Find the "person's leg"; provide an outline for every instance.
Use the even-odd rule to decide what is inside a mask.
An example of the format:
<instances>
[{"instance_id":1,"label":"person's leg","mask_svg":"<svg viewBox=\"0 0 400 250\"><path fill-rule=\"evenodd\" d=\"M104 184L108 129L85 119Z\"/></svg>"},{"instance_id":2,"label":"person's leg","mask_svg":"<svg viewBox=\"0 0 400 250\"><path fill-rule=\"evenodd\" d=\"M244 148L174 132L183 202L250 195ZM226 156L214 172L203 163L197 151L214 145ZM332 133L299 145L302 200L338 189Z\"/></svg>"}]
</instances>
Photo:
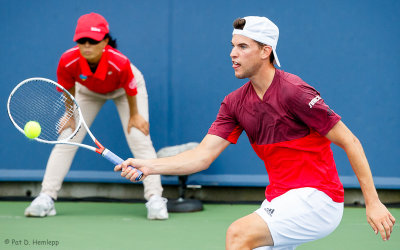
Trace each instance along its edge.
<instances>
[{"instance_id":1,"label":"person's leg","mask_svg":"<svg viewBox=\"0 0 400 250\"><path fill-rule=\"evenodd\" d=\"M135 128L131 128L130 134L127 131L127 127L129 119L129 107L126 96L122 96L115 99L114 100L118 110L126 139L129 147L134 157L144 159L152 159L157 157L155 150L152 143L150 135L145 136L142 132ZM150 175L144 179L143 183L144 187L144 196L146 200L149 200L151 196L155 195L158 196L162 196L163 189L161 185L161 180L160 175ZM140 113L146 110L142 108L144 102L141 98L137 97L138 104L138 108ZM142 116L146 119L148 119L148 115Z\"/></svg>"},{"instance_id":2,"label":"person's leg","mask_svg":"<svg viewBox=\"0 0 400 250\"><path fill-rule=\"evenodd\" d=\"M264 220L260 216L255 213L250 214L237 220L230 225L227 231L226 236L226 250L238 250L253 249L260 246L272 246L273 242L268 226Z\"/></svg>"},{"instance_id":3,"label":"person's leg","mask_svg":"<svg viewBox=\"0 0 400 250\"><path fill-rule=\"evenodd\" d=\"M292 250L296 249L297 245L292 245L290 246L264 246L255 248L252 250Z\"/></svg>"},{"instance_id":4,"label":"person's leg","mask_svg":"<svg viewBox=\"0 0 400 250\"><path fill-rule=\"evenodd\" d=\"M343 203L337 203L324 193L314 188L301 188L291 190L271 201L265 200L259 209L254 212L268 225L270 234L273 240L273 249L295 249L298 245L325 237L335 230L339 224L342 217L343 209ZM260 248L264 250L269 248Z\"/></svg>"},{"instance_id":5,"label":"person's leg","mask_svg":"<svg viewBox=\"0 0 400 250\"><path fill-rule=\"evenodd\" d=\"M131 128L130 133L128 133L127 128L130 116L129 115L129 105L125 93L118 93L119 91L115 91L115 96L113 99L116 105L121 121L126 139L129 147L134 157L144 159L150 159L157 158L156 152L153 146L150 135L145 136L142 132L135 128ZM145 178L143 182L144 190L144 197L147 201L146 206L148 210L148 219L168 219L168 214L166 204L167 200L162 197L163 188L162 188L160 175L152 175ZM144 117L147 121L149 120L148 97L144 79L140 72L132 65L131 66L136 79L138 92L136 96L137 106L139 114Z\"/></svg>"},{"instance_id":6,"label":"person's leg","mask_svg":"<svg viewBox=\"0 0 400 250\"><path fill-rule=\"evenodd\" d=\"M69 170L78 148L77 146L58 144L53 149L48 160L44 177L42 184L42 188L41 193L47 194L56 200L63 181ZM90 127L102 106L105 102L105 99L101 99L98 94L92 92L86 88L77 84L76 89L75 97L81 109L86 124ZM87 132L82 126L75 136L70 140L78 143L82 142Z\"/></svg>"},{"instance_id":7,"label":"person's leg","mask_svg":"<svg viewBox=\"0 0 400 250\"><path fill-rule=\"evenodd\" d=\"M114 101L117 107L123 128L127 141L129 147L134 156L134 157L144 159L152 159L157 157L150 135L145 136L142 132L135 128L131 128L130 134L127 131L127 127L129 119L129 106L125 94L119 93L118 97L114 98ZM131 65L137 84L137 90L138 92L136 96L137 106L139 114L144 117L145 120L149 121L148 97L144 79L139 70L132 65ZM146 200L149 200L151 196L155 195L158 196L162 196L163 189L161 185L161 177L158 175L152 175L145 178L143 182L144 188L144 196Z\"/></svg>"},{"instance_id":8,"label":"person's leg","mask_svg":"<svg viewBox=\"0 0 400 250\"><path fill-rule=\"evenodd\" d=\"M58 144L53 149L48 160L44 177L42 183L42 187L40 195L34 199L34 200L25 211L25 216L43 217L49 215L55 215L56 213L53 200L56 200L63 181L70 168L72 161L77 150L77 147L68 145ZM90 126L104 102L104 101L95 96L88 90L81 90L77 85L76 92L76 99L80 106L85 120L88 126ZM84 138L86 134L86 130L82 127L71 141L80 143Z\"/></svg>"}]
</instances>

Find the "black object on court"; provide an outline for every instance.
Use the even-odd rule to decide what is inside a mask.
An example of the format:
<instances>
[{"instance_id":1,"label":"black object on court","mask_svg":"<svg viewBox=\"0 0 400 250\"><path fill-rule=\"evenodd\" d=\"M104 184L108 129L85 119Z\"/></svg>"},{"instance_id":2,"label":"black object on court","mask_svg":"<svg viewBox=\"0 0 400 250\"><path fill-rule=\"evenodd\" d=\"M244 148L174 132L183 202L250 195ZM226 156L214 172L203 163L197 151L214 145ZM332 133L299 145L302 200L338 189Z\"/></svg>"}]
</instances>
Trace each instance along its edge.
<instances>
[{"instance_id":1,"label":"black object on court","mask_svg":"<svg viewBox=\"0 0 400 250\"><path fill-rule=\"evenodd\" d=\"M203 211L203 205L201 201L194 199L186 199L185 196L187 186L186 181L187 183L188 175L184 175L182 176L178 176L179 184L178 191L179 189L179 199L168 199L167 208L169 212L188 212ZM173 156L185 151L195 148L199 144L192 142L185 144L167 147L160 149L157 153L157 157L166 157Z\"/></svg>"}]
</instances>

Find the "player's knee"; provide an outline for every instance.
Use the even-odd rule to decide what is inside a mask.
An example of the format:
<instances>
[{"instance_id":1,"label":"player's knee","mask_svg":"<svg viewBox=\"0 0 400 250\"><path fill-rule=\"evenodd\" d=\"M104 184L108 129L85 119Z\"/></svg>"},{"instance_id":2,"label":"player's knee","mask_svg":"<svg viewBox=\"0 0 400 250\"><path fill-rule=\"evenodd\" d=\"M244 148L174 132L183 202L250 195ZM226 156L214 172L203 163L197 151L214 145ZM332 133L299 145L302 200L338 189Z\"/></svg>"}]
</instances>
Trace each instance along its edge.
<instances>
[{"instance_id":1,"label":"player's knee","mask_svg":"<svg viewBox=\"0 0 400 250\"><path fill-rule=\"evenodd\" d=\"M246 236L242 226L237 222L235 222L231 224L227 230L226 235L226 249L245 249L246 243Z\"/></svg>"}]
</instances>

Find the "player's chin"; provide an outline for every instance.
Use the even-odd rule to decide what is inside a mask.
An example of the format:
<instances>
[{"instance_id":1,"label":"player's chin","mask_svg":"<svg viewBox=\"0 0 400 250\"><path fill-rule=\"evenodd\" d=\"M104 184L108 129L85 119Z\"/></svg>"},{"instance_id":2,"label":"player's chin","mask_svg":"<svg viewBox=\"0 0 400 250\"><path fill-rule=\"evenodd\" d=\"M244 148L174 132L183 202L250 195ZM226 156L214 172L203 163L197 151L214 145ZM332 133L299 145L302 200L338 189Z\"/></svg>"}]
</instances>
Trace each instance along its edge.
<instances>
[{"instance_id":1,"label":"player's chin","mask_svg":"<svg viewBox=\"0 0 400 250\"><path fill-rule=\"evenodd\" d=\"M238 72L235 72L235 77L239 79L242 79L247 78L245 75Z\"/></svg>"}]
</instances>

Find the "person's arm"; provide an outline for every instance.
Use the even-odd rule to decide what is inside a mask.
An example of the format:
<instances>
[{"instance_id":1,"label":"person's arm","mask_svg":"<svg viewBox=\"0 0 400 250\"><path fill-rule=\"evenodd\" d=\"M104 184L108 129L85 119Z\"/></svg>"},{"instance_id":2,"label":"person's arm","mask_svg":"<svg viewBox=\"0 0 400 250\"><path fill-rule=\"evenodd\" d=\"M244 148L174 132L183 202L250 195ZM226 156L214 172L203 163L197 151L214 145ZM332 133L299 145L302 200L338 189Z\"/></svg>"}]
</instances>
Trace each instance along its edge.
<instances>
[{"instance_id":1,"label":"person's arm","mask_svg":"<svg viewBox=\"0 0 400 250\"><path fill-rule=\"evenodd\" d=\"M353 170L357 177L365 200L367 220L377 235L379 231L383 240L389 240L395 221L395 219L384 205L380 201L374 184L372 174L366 157L362 146L360 142L346 126L343 122L339 121L327 134L326 137L335 144L345 150Z\"/></svg>"},{"instance_id":2,"label":"person's arm","mask_svg":"<svg viewBox=\"0 0 400 250\"><path fill-rule=\"evenodd\" d=\"M57 69L57 82L66 89L67 89L70 94L74 97L75 97L75 80L73 76L73 72L69 71L65 65L66 64L64 55L60 59ZM65 97L65 105L66 111L64 115L60 120L59 122L60 126L58 130L58 134L65 130L69 128L70 128L74 131L76 127L75 120L74 116L70 116L71 109L74 107L73 102L69 97L67 94L63 93Z\"/></svg>"},{"instance_id":3,"label":"person's arm","mask_svg":"<svg viewBox=\"0 0 400 250\"><path fill-rule=\"evenodd\" d=\"M69 128L71 128L73 132L76 128L75 116L74 118L73 114L71 117L71 113L74 106L74 104L70 97L70 96L65 93L62 94L65 96L65 110L66 108L65 114L61 118L59 121L59 123L61 127L59 127L58 132L60 134L65 130ZM75 85L68 90L68 91L74 98L75 96Z\"/></svg>"},{"instance_id":4,"label":"person's arm","mask_svg":"<svg viewBox=\"0 0 400 250\"><path fill-rule=\"evenodd\" d=\"M147 136L149 133L149 123L139 114L137 106L136 95L135 96L131 96L127 94L126 95L129 106L130 117L127 129L129 134L132 127L136 127L138 129Z\"/></svg>"},{"instance_id":5,"label":"person's arm","mask_svg":"<svg viewBox=\"0 0 400 250\"><path fill-rule=\"evenodd\" d=\"M163 158L143 160L141 159L133 159L131 158L123 162L122 164L115 167L114 171L122 171L121 176L134 181L137 176L136 170L128 166L133 166L142 171L145 176L156 174L169 175L186 175L198 172L207 169L210 165L222 152L230 143L230 142L218 136L214 135L208 134L196 148L186 151L174 156Z\"/></svg>"}]
</instances>

